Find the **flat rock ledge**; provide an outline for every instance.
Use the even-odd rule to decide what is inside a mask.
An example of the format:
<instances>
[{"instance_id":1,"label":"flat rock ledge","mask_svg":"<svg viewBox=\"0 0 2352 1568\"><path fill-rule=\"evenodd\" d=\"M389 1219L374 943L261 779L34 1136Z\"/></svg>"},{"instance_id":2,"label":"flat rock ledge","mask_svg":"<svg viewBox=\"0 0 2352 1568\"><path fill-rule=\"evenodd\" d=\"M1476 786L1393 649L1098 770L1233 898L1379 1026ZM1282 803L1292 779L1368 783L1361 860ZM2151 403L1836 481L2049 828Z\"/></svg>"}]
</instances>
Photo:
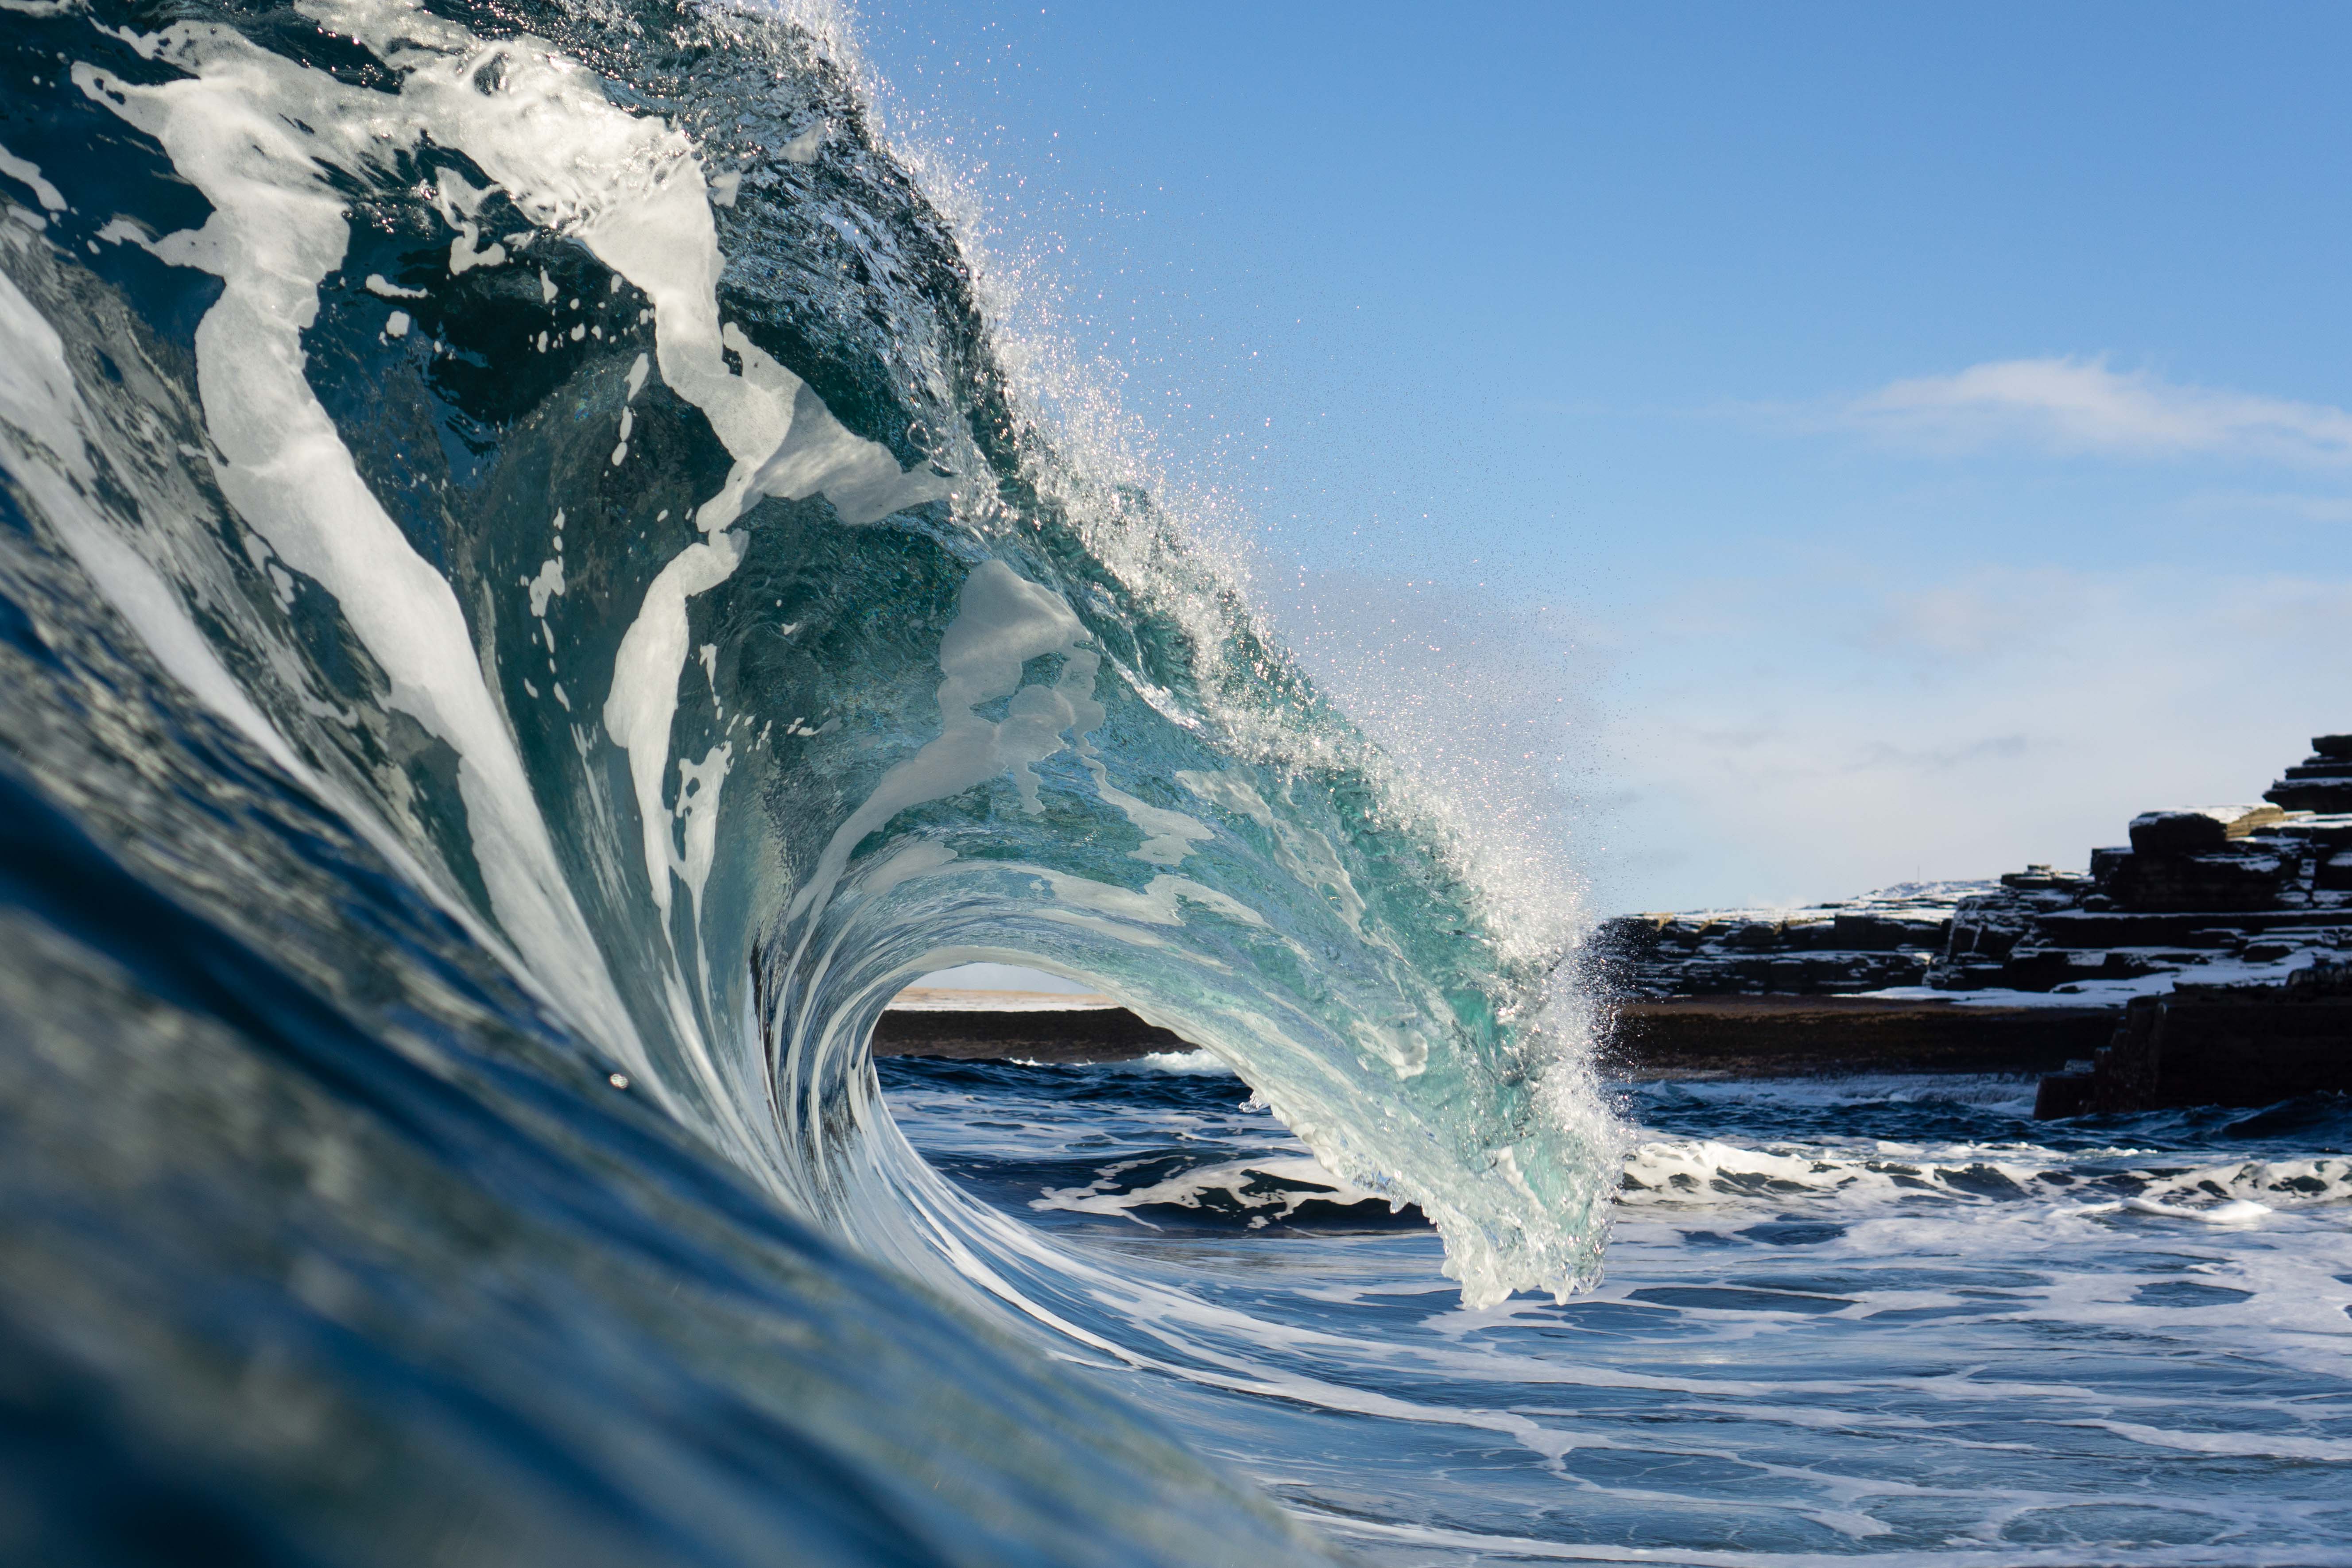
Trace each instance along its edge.
<instances>
[{"instance_id":1,"label":"flat rock ledge","mask_svg":"<svg viewBox=\"0 0 2352 1568\"><path fill-rule=\"evenodd\" d=\"M1600 1061L1604 1073L1632 1080L1723 1079L1903 1073L2045 1075L2036 1113L2045 1117L2143 1109L2151 1103L2262 1105L2316 1088L2352 1089L2352 970L2332 970L2292 987L2188 987L2122 1005L2053 1005L2041 998L2011 1005L1990 998L1760 995L1655 998L1620 1005ZM1111 1064L1200 1048L1113 1003L995 1008L976 998L970 1005L938 1005L887 1010L873 1037L876 1057L1066 1065Z\"/></svg>"},{"instance_id":2,"label":"flat rock ledge","mask_svg":"<svg viewBox=\"0 0 2352 1568\"><path fill-rule=\"evenodd\" d=\"M871 1049L877 1058L913 1057L959 1060L1074 1065L1125 1062L1167 1053L1191 1053L1200 1048L1106 998L1066 998L1057 1005L1038 1003L1005 1007L992 998L975 996L960 1006L950 999L886 1009L876 1027Z\"/></svg>"},{"instance_id":3,"label":"flat rock ledge","mask_svg":"<svg viewBox=\"0 0 2352 1568\"><path fill-rule=\"evenodd\" d=\"M2055 1073L2108 1042L2122 1013L2118 1006L1990 1006L1940 998L1918 1000L1765 995L1654 1000L1622 1005L1601 1064L1610 1075L1634 1079L1770 1078L1877 1072ZM875 1057L1062 1065L1117 1063L1200 1048L1117 1005L1002 1009L978 997L966 1005L896 1007L885 1012L873 1037Z\"/></svg>"},{"instance_id":4,"label":"flat rock ledge","mask_svg":"<svg viewBox=\"0 0 2352 1568\"><path fill-rule=\"evenodd\" d=\"M1763 994L1658 998L1621 1004L1601 1059L1610 1075L1639 1080L1771 1078L1888 1073L2051 1074L2088 1059L2113 1037L2123 1008L2105 1005L1999 1005L1945 998L1889 999L1863 996Z\"/></svg>"}]
</instances>

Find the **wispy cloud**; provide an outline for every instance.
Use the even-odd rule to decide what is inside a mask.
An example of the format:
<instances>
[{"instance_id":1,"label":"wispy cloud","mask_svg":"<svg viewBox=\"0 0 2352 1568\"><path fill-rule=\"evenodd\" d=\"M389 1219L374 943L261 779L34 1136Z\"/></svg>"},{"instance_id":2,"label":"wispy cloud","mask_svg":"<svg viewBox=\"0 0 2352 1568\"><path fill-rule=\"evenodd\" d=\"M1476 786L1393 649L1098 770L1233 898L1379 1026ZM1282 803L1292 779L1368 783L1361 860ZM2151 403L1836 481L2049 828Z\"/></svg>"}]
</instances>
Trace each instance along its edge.
<instances>
[{"instance_id":1,"label":"wispy cloud","mask_svg":"<svg viewBox=\"0 0 2352 1568\"><path fill-rule=\"evenodd\" d=\"M2149 372L2116 372L2103 359L2048 358L1985 363L1951 374L1898 381L1844 405L1843 420L1892 438L1949 450L2019 442L2061 451L2158 457L2195 455L2244 456L2333 465L2352 462L2352 413L2337 407L2168 382Z\"/></svg>"}]
</instances>

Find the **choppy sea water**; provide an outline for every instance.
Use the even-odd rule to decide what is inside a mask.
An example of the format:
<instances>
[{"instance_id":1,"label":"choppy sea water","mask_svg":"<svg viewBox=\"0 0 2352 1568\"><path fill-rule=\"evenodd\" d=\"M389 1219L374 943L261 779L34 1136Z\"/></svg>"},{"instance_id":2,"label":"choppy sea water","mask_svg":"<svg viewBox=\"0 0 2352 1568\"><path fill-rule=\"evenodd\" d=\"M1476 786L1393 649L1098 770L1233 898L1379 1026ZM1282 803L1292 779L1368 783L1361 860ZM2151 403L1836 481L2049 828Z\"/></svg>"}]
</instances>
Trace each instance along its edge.
<instances>
[{"instance_id":1,"label":"choppy sea water","mask_svg":"<svg viewBox=\"0 0 2352 1568\"><path fill-rule=\"evenodd\" d=\"M2318 1563L2352 1559L2352 1105L2327 1096L2254 1112L2206 1110L2037 1124L2028 1080L1927 1078L1643 1085L1622 1090L1637 1131L1602 1287L1565 1305L1527 1299L1471 1310L1433 1277L1439 1245L1423 1224L1324 1174L1233 1077L1183 1058L1136 1068L1027 1067L900 1060L882 1064L886 1093L908 1137L966 1191L1102 1272L1087 1321L1143 1363L1118 1381L1370 1562Z\"/></svg>"}]
</instances>

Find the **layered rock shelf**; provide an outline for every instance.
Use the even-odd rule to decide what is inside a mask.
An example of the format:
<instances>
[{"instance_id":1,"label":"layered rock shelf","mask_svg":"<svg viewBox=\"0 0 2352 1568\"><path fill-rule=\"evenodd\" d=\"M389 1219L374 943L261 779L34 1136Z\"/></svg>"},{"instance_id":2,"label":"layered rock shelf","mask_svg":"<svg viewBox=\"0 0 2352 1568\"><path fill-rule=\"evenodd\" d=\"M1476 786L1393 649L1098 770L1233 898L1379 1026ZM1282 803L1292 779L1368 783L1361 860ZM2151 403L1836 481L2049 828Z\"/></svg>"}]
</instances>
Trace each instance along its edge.
<instances>
[{"instance_id":1,"label":"layered rock shelf","mask_svg":"<svg viewBox=\"0 0 2352 1568\"><path fill-rule=\"evenodd\" d=\"M2302 1091L2352 1089L2352 735L2315 738L2313 755L2265 792L2264 804L2150 812L2130 822L2127 846L2093 850L2084 873L2035 866L1991 882L1906 886L1850 901L1802 909L1622 917L1604 925L1593 947L1599 975L1618 997L1617 1058L1630 1070L1676 1070L1719 1061L1727 1072L1774 1052L1824 1067L1906 1068L1997 1064L2009 1071L2058 1068L2043 1084L2041 1110L2050 1116L2201 1103L2255 1106ZM1810 998L1824 1022L1800 1024L1794 998ZM1808 1027L1821 1037L1809 1053L1790 1035Z\"/></svg>"},{"instance_id":2,"label":"layered rock shelf","mask_svg":"<svg viewBox=\"0 0 2352 1568\"><path fill-rule=\"evenodd\" d=\"M1624 1000L1759 995L1832 996L1857 994L1925 984L1928 969L1948 943L1954 915L1962 901L1995 889L1991 881L1902 885L1846 901L1781 910L1743 910L1624 916L1605 923L1594 942L1608 991Z\"/></svg>"}]
</instances>

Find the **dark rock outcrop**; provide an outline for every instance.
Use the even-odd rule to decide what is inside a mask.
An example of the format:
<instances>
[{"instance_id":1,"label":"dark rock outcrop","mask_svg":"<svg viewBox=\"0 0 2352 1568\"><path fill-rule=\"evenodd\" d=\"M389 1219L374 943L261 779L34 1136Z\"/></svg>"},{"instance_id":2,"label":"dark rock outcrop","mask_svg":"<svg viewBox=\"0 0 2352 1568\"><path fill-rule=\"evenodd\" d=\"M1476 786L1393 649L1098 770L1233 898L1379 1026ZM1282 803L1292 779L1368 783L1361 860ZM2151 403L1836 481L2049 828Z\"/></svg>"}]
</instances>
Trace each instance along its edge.
<instances>
[{"instance_id":1,"label":"dark rock outcrop","mask_svg":"<svg viewBox=\"0 0 2352 1568\"><path fill-rule=\"evenodd\" d=\"M2284 984L2177 984L2170 992L2132 998L2112 1039L2083 1068L2044 1079L2037 1102L2038 1117L2132 1110L2168 1105L2262 1106L2306 1092L2352 1090L2352 963L2321 959L2291 971Z\"/></svg>"},{"instance_id":2,"label":"dark rock outcrop","mask_svg":"<svg viewBox=\"0 0 2352 1568\"><path fill-rule=\"evenodd\" d=\"M2300 764L2287 769L2284 776L2263 794L2265 799L2286 810L2330 814L2352 814L2352 735L2326 735L2313 738L2314 754Z\"/></svg>"}]
</instances>

